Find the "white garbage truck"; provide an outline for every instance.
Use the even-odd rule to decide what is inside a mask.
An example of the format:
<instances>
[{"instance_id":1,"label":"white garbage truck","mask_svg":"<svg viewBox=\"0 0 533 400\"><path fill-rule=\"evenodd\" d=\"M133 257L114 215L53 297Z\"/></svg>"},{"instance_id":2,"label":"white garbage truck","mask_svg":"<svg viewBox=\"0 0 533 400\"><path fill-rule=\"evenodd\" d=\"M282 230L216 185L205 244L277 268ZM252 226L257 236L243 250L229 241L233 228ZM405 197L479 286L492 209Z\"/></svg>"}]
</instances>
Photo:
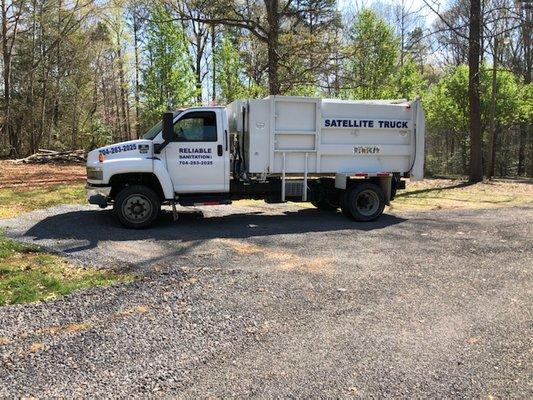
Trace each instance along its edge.
<instances>
[{"instance_id":1,"label":"white garbage truck","mask_svg":"<svg viewBox=\"0 0 533 400\"><path fill-rule=\"evenodd\" d=\"M128 228L143 228L151 225L158 216L163 204L171 205L176 218L176 205L193 206L228 204L240 199L261 199L269 203L310 202L320 210L337 210L357 221L371 221L379 217L399 189L405 188L404 176L415 180L423 178L425 122L424 115L419 99L412 101L401 100L351 101L302 97L270 96L263 99L238 100L225 107L195 107L164 113L162 120L139 139L111 145L91 151L87 159L87 201L103 208L111 204L119 221Z\"/></svg>"}]
</instances>

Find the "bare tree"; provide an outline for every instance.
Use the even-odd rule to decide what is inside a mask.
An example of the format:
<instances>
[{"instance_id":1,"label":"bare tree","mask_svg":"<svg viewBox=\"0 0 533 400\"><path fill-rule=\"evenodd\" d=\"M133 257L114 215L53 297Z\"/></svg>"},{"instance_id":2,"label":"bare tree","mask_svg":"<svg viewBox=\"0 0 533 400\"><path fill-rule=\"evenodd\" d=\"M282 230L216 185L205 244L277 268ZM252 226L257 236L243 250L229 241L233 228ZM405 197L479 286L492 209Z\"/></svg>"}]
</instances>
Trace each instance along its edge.
<instances>
[{"instance_id":1,"label":"bare tree","mask_svg":"<svg viewBox=\"0 0 533 400\"><path fill-rule=\"evenodd\" d=\"M3 73L4 93L3 99L4 101L4 120L2 124L2 132L3 136L7 136L10 148L9 155L14 156L18 155L20 143L17 133L12 124L11 107L11 94L12 86L11 82L12 70L11 71L12 62L13 48L15 44L19 30L19 23L22 13L24 1L12 1L8 4L5 0L1 0L1 13L2 29L1 27Z\"/></svg>"},{"instance_id":2,"label":"bare tree","mask_svg":"<svg viewBox=\"0 0 533 400\"><path fill-rule=\"evenodd\" d=\"M182 0L174 3L174 6L182 23L183 29L186 33L193 52L193 63L191 67L196 78L197 98L197 103L202 103L202 87L205 77L209 71L202 65L208 45L211 32L211 28L215 24L209 24L201 21L203 14L199 9L195 7L195 0Z\"/></svg>"},{"instance_id":3,"label":"bare tree","mask_svg":"<svg viewBox=\"0 0 533 400\"><path fill-rule=\"evenodd\" d=\"M268 58L267 70L269 91L273 96L281 93L281 88L279 76L281 53L280 37L287 32L291 32L304 21L304 16L310 12L313 1L281 0L245 1L227 0L196 0L194 6L196 11L194 15L183 13L179 17L184 20L191 20L202 23L223 25L242 29L249 32L266 45ZM172 0L167 0L168 4L172 5L176 11L180 12L180 1Z\"/></svg>"}]
</instances>

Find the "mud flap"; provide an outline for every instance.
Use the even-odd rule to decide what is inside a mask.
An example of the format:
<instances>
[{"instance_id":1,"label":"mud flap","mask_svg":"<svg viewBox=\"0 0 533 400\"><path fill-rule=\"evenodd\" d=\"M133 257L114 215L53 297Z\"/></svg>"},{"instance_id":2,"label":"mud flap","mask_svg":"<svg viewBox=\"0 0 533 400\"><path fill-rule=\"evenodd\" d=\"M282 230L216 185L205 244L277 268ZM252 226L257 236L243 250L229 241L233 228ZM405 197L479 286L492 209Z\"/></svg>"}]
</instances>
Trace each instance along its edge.
<instances>
[{"instance_id":1,"label":"mud flap","mask_svg":"<svg viewBox=\"0 0 533 400\"><path fill-rule=\"evenodd\" d=\"M389 177L380 177L379 180L380 187L381 187L384 193L385 197L385 203L388 207L390 204L391 197L392 183L392 178L391 176Z\"/></svg>"}]
</instances>

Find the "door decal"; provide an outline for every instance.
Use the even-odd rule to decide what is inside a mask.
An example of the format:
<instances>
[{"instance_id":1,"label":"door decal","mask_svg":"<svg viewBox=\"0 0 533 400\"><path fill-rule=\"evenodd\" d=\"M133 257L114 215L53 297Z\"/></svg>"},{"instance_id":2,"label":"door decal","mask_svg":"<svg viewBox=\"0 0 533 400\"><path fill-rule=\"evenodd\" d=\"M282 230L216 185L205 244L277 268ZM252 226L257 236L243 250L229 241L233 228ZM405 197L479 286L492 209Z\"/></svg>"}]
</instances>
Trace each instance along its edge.
<instances>
[{"instance_id":1,"label":"door decal","mask_svg":"<svg viewBox=\"0 0 533 400\"><path fill-rule=\"evenodd\" d=\"M212 165L213 161L212 148L180 147L178 155L178 164L181 165L201 166L206 165Z\"/></svg>"}]
</instances>

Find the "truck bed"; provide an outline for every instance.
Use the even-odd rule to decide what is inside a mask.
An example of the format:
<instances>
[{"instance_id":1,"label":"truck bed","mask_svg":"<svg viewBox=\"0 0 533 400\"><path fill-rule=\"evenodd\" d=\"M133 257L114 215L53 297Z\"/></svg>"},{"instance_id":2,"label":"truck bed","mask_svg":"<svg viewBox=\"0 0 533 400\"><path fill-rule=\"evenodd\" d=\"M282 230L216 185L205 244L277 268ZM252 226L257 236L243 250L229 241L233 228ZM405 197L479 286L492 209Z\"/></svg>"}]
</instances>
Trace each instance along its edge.
<instances>
[{"instance_id":1,"label":"truck bed","mask_svg":"<svg viewBox=\"0 0 533 400\"><path fill-rule=\"evenodd\" d=\"M270 96L261 100L236 101L228 106L230 132L238 136L243 146L247 173L252 174L312 174L410 172L413 179L422 178L424 146L424 116L419 101L349 101L313 98L280 96Z\"/></svg>"}]
</instances>

